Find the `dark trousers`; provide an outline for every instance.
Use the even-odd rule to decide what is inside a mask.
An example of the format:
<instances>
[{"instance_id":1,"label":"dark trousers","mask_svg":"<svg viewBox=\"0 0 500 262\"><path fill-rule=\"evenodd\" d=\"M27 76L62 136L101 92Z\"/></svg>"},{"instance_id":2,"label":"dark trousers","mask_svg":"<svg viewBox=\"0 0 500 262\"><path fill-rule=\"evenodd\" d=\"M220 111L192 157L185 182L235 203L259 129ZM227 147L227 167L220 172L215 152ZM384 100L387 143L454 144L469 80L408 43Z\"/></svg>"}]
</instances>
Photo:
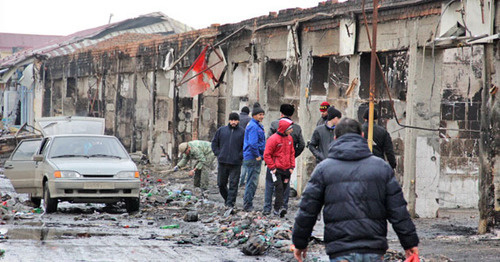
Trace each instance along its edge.
<instances>
[{"instance_id":1,"label":"dark trousers","mask_svg":"<svg viewBox=\"0 0 500 262\"><path fill-rule=\"evenodd\" d=\"M263 211L266 212L271 212L272 206L272 201L273 195L275 192L275 188L274 183L272 180L271 174L269 169L267 168L266 174L265 191L264 206ZM283 208L287 210L288 209L288 205L290 190L290 182L286 184L286 188L284 190L284 199ZM280 210L276 210L277 212Z\"/></svg>"},{"instance_id":2,"label":"dark trousers","mask_svg":"<svg viewBox=\"0 0 500 262\"><path fill-rule=\"evenodd\" d=\"M240 177L241 165L234 165L219 163L218 168L217 184L221 195L225 201L225 205L229 207L234 207L238 191L238 185ZM228 180L229 182L229 191L228 188Z\"/></svg>"},{"instance_id":3,"label":"dark trousers","mask_svg":"<svg viewBox=\"0 0 500 262\"><path fill-rule=\"evenodd\" d=\"M274 183L276 196L275 197L275 202L274 209L275 211L279 211L283 206L284 200L284 191L288 186L290 178L290 172L287 170L281 170L277 169L276 172L276 176L277 180ZM285 179L289 179L288 180L285 184Z\"/></svg>"}]
</instances>

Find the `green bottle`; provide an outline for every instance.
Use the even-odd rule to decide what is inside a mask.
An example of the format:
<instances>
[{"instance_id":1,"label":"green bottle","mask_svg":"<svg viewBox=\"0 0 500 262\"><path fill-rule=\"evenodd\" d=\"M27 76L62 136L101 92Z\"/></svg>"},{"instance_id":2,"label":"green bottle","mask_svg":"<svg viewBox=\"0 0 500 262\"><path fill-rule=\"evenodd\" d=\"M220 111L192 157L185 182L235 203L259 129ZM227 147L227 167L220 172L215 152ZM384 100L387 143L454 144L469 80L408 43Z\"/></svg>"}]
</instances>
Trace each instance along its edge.
<instances>
[{"instance_id":1,"label":"green bottle","mask_svg":"<svg viewBox=\"0 0 500 262\"><path fill-rule=\"evenodd\" d=\"M170 225L165 225L160 227L160 229L168 229L179 228L179 224L172 224Z\"/></svg>"}]
</instances>

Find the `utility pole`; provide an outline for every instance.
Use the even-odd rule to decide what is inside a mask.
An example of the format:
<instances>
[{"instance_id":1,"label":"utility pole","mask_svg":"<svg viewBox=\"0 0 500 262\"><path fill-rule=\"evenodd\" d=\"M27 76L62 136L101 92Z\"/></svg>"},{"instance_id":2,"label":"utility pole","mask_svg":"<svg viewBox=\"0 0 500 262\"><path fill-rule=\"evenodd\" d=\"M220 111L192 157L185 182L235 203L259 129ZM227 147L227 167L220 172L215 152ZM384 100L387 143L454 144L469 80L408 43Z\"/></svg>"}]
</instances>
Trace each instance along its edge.
<instances>
[{"instance_id":1,"label":"utility pole","mask_svg":"<svg viewBox=\"0 0 500 262\"><path fill-rule=\"evenodd\" d=\"M371 54L370 77L370 86L369 91L370 95L369 100L369 108L368 131L368 140L367 138L368 145L371 151L373 151L373 136L374 106L376 87L376 77L377 55L377 33L378 11L378 0L374 0L373 3L372 28L372 39Z\"/></svg>"}]
</instances>

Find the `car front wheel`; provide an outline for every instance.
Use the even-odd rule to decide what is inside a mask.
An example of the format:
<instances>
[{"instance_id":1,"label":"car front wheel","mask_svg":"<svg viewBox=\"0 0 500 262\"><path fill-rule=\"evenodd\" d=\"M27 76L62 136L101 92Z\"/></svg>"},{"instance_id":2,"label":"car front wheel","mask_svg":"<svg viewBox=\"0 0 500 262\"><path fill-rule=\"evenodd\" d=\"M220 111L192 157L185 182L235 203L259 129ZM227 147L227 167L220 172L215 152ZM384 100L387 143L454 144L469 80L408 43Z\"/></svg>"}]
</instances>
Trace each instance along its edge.
<instances>
[{"instance_id":1,"label":"car front wheel","mask_svg":"<svg viewBox=\"0 0 500 262\"><path fill-rule=\"evenodd\" d=\"M52 213L57 211L58 200L54 198L51 198L50 191L48 186L48 182L46 181L44 185L44 194L43 196L45 212L48 213Z\"/></svg>"},{"instance_id":2,"label":"car front wheel","mask_svg":"<svg viewBox=\"0 0 500 262\"><path fill-rule=\"evenodd\" d=\"M130 213L135 212L139 210L139 207L140 203L139 198L126 198L125 201L126 209L128 213Z\"/></svg>"}]
</instances>

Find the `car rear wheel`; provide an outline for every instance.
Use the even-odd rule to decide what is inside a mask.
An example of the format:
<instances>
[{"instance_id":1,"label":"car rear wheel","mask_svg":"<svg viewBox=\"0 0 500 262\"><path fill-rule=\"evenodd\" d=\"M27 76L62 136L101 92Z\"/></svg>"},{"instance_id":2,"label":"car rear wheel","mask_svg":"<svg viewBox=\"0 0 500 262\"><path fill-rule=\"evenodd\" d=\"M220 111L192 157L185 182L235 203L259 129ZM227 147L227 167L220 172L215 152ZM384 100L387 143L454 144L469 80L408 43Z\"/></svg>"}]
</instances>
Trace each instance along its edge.
<instances>
[{"instance_id":1,"label":"car rear wheel","mask_svg":"<svg viewBox=\"0 0 500 262\"><path fill-rule=\"evenodd\" d=\"M51 198L50 193L49 187L48 186L48 182L46 181L44 185L44 196L43 194L45 212L48 213L52 213L56 211L57 211L58 200L54 198Z\"/></svg>"},{"instance_id":2,"label":"car rear wheel","mask_svg":"<svg viewBox=\"0 0 500 262\"><path fill-rule=\"evenodd\" d=\"M139 198L126 198L125 200L126 208L127 212L132 213L130 212L135 212L139 210L139 207L140 203Z\"/></svg>"}]
</instances>

